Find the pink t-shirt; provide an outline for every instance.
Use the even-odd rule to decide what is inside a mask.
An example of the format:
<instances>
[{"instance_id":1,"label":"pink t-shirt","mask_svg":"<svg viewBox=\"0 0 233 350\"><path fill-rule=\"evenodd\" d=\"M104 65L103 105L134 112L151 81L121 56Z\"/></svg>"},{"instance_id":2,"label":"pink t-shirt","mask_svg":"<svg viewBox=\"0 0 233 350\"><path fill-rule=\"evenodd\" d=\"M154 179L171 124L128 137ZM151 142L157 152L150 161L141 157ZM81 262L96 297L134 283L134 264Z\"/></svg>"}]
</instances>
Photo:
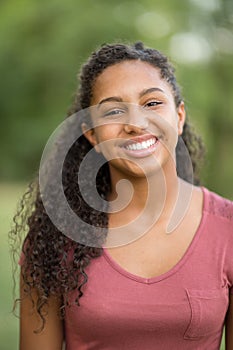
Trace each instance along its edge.
<instances>
[{"instance_id":1,"label":"pink t-shirt","mask_svg":"<svg viewBox=\"0 0 233 350\"><path fill-rule=\"evenodd\" d=\"M167 349L178 350L200 349L219 350L225 317L229 300L229 293L233 293L233 203L203 188L204 196L204 203L202 219L199 227L187 251L178 263L166 273L153 278L142 278L126 271L111 258L106 248L101 257L92 260L86 271L88 275L88 281L83 290L84 294L80 300L80 307L74 305L67 307L65 321L66 343L66 350L100 350L149 350L154 349L163 350ZM76 292L72 292L70 300L75 300Z\"/></svg>"}]
</instances>

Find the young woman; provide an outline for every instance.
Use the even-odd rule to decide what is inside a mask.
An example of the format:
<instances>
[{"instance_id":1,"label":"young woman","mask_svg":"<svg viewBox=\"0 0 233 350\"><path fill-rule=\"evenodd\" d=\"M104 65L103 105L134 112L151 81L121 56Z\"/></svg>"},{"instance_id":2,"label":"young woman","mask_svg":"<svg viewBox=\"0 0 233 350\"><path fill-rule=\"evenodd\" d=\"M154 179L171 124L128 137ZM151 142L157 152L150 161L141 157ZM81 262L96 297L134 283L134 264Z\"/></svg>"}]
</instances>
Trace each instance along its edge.
<instances>
[{"instance_id":1,"label":"young woman","mask_svg":"<svg viewBox=\"0 0 233 350\"><path fill-rule=\"evenodd\" d=\"M37 183L31 186L22 203L22 208L15 219L17 224L13 233L18 235L28 226L21 259L20 334L20 350L58 350L65 346L66 350L89 349L219 349L224 325L226 325L226 349L233 349L233 308L232 304L233 266L232 252L233 236L233 203L199 186L198 163L203 154L203 147L199 138L194 134L185 114L185 107L174 74L174 70L165 56L156 50L146 48L140 43L130 46L120 44L106 45L93 53L81 70L79 91L67 121L75 115L74 127L80 135L66 154L62 172L62 183L67 201L75 214L80 218L79 224L73 228L56 199L57 192L56 181L58 156L67 145L65 140L70 130L66 129L58 144L57 152L49 162L50 171L42 192ZM91 152L94 160L103 159L102 163L89 162L89 167L82 169L82 163ZM87 190L96 173L96 193ZM193 169L193 184L190 164L184 144L188 149ZM99 206L93 206L97 193L100 200ZM24 208L31 206L31 213L24 213ZM80 173L84 181L84 186L79 180ZM50 213L58 212L55 218Z\"/></svg>"}]
</instances>

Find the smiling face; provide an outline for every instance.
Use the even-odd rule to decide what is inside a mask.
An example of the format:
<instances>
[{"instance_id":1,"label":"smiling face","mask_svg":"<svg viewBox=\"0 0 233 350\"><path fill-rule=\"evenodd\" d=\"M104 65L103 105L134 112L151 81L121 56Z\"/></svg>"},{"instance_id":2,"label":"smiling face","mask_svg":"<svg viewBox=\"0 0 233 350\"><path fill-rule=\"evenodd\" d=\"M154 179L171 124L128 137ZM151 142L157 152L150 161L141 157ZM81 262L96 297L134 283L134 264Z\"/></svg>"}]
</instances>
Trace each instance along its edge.
<instances>
[{"instance_id":1,"label":"smiling face","mask_svg":"<svg viewBox=\"0 0 233 350\"><path fill-rule=\"evenodd\" d=\"M108 159L111 173L128 174L135 176L146 176L142 173L141 166L145 170L147 174L154 172L159 168L165 169L168 162L174 162L174 157L177 138L182 132L185 119L185 114L183 101L178 107L175 106L174 97L170 85L160 77L160 70L147 63L137 60L127 60L108 67L97 77L93 89L93 94L91 102L92 117L94 125L93 129L87 131L84 125L83 129L88 140L95 148L97 152L102 152L104 156Z\"/></svg>"}]
</instances>

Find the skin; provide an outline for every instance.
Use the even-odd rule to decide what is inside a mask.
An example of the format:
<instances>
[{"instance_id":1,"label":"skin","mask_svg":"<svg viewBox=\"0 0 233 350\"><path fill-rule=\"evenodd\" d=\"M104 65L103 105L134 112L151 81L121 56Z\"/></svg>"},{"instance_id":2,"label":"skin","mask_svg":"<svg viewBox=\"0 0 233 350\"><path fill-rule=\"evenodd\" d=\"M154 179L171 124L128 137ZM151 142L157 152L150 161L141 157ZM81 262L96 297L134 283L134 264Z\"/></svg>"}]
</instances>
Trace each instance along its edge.
<instances>
[{"instance_id":1,"label":"skin","mask_svg":"<svg viewBox=\"0 0 233 350\"><path fill-rule=\"evenodd\" d=\"M97 79L94 86L92 104L99 105L98 109L102 111L97 116L97 121L93 119L96 128L85 131L85 124L83 128L86 136L91 144L95 147L97 152L102 152L108 159L116 155L117 159L109 162L113 190L109 197L110 201L116 198L116 185L119 180L128 179L134 190L132 199L128 206L122 210L109 215L109 226L114 227L128 224L133 221L145 207L148 194L148 177L153 184L151 197L156 199L147 210L147 217L154 215L159 218L145 235L131 243L120 247L111 248L109 252L116 261L124 268L130 272L145 277L152 277L164 273L177 263L186 251L196 231L202 217L202 194L200 190L179 180L176 173L174 157L177 138L182 132L185 119L185 111L183 102L176 108L173 95L169 84L161 78L159 70L144 62L138 61L126 61L107 68ZM125 154L117 145L123 141L131 140L147 134L161 135L161 141L153 154L138 159L133 157L126 159L119 158ZM183 193L192 190L190 205L184 218L182 205L178 210L182 219L181 225L170 235L165 234L176 202L182 189ZM125 109L119 101L142 108L129 113L126 125L120 121L125 118ZM121 111L113 119L109 113L113 111ZM161 191L163 181L165 181L165 192ZM145 175L137 165L143 166ZM127 193L127 184L123 192ZM109 142L105 147L103 142ZM165 204L162 209L160 203ZM183 235L187 230L189 234Z\"/></svg>"},{"instance_id":2,"label":"skin","mask_svg":"<svg viewBox=\"0 0 233 350\"><path fill-rule=\"evenodd\" d=\"M113 192L109 196L109 201L117 198L116 184L123 179L128 179L134 189L131 204L123 211L118 211L118 214L110 215L110 228L115 226L114 221L122 225L127 224L124 220L128 218L128 223L136 218L145 206L148 195L148 187L147 180L151 182L150 191L151 196L157 200L150 204L147 210L147 217L159 216L165 199L164 192L160 190L164 185L169 195L166 201L166 207L163 211L163 216L169 216L177 199L178 183L175 166L175 149L178 137L182 132L185 119L185 111L183 102L176 108L172 92L168 83L161 79L159 70L146 63L138 61L126 61L107 68L96 80L93 90L93 97L91 103L96 106L93 121L95 128L88 130L83 124L83 130L90 143L94 146L97 152L102 152L109 162ZM135 140L146 135L154 135L159 138L159 143L152 155L139 158L131 157L118 145L129 140ZM126 184L121 192L127 196L130 191ZM151 224L143 222L144 227ZM133 232L136 228L131 225ZM130 227L126 227L128 232Z\"/></svg>"},{"instance_id":3,"label":"skin","mask_svg":"<svg viewBox=\"0 0 233 350\"><path fill-rule=\"evenodd\" d=\"M102 152L109 161L112 191L109 195L109 200L114 201L117 197L116 186L119 180L128 179L133 187L133 192L131 200L125 207L109 215L109 229L123 225L130 225L141 212L145 206L148 195L148 178L153 184L152 197L157 199L153 204L153 210L149 207L146 216L157 215L157 220L144 235L126 245L117 246L108 249L110 255L126 270L136 275L149 278L159 275L169 270L181 259L192 240L199 225L202 216L203 196L201 190L182 181L177 177L174 160L175 150L178 135L182 134L185 117L185 110L183 102L176 108L173 95L170 85L160 77L159 70L144 62L138 61L125 61L104 70L97 79L93 88L92 104L94 113L92 113L94 128L88 129L87 125L83 124L83 131L85 136L98 152ZM32 332L38 327L38 317L32 307L31 303L24 294L21 280L21 311L20 350L40 349L57 350L62 349L63 337L62 322L57 315L60 301L54 299L50 299L45 329L39 336ZM159 143L152 152L143 157L136 157L128 154L120 145L127 141L138 140L145 135L149 137L154 135L159 137ZM180 220L179 225L175 226L171 235L166 234L167 227L171 219L174 208L176 205L178 216L185 211L179 200L186 193L191 193L189 204ZM233 304L231 300L226 322L226 349L233 349L233 338L229 331L233 326ZM121 194L127 197L131 191L126 183ZM166 192L161 194L161 187L165 182ZM163 208L159 205L163 198ZM32 296L36 301L36 293Z\"/></svg>"},{"instance_id":4,"label":"skin","mask_svg":"<svg viewBox=\"0 0 233 350\"><path fill-rule=\"evenodd\" d=\"M146 63L138 61L131 62L126 61L107 68L98 78L94 86L93 97L91 103L97 106L95 113L96 117L93 121L96 127L88 132L86 132L86 136L95 148L97 152L102 152L108 160L112 156L118 156L118 160L110 161L110 170L112 178L112 183L116 182L113 177L121 178L131 176L132 181L137 177L142 177L145 181L145 176L140 171L134 162L125 161L119 158L126 155L118 145L119 141L131 139L146 134L151 134L161 137L161 142L155 154L159 167L163 167L168 160L174 164L174 160L169 156L174 155L174 151L177 140L177 136L182 133L185 117L184 103L182 102L178 108L176 108L173 95L169 85L165 81L160 78L159 70L152 67ZM146 157L136 161L145 164L147 175L154 170L155 163L153 157ZM106 147L101 143L108 142Z\"/></svg>"}]
</instances>

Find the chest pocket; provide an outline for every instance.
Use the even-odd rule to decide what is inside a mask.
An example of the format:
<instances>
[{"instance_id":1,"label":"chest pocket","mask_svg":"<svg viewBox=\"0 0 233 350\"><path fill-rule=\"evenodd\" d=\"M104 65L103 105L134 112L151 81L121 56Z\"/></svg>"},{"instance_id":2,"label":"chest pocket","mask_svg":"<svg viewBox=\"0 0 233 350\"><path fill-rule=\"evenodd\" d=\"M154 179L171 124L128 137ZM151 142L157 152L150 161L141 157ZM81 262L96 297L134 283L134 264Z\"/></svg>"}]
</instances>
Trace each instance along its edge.
<instances>
[{"instance_id":1,"label":"chest pocket","mask_svg":"<svg viewBox=\"0 0 233 350\"><path fill-rule=\"evenodd\" d=\"M191 314L191 319L187 329L184 335L184 339L197 339L208 335L216 332L221 332L223 326L228 305L228 292L226 288L221 289L207 290L199 290L187 289L186 291L189 303Z\"/></svg>"}]
</instances>

